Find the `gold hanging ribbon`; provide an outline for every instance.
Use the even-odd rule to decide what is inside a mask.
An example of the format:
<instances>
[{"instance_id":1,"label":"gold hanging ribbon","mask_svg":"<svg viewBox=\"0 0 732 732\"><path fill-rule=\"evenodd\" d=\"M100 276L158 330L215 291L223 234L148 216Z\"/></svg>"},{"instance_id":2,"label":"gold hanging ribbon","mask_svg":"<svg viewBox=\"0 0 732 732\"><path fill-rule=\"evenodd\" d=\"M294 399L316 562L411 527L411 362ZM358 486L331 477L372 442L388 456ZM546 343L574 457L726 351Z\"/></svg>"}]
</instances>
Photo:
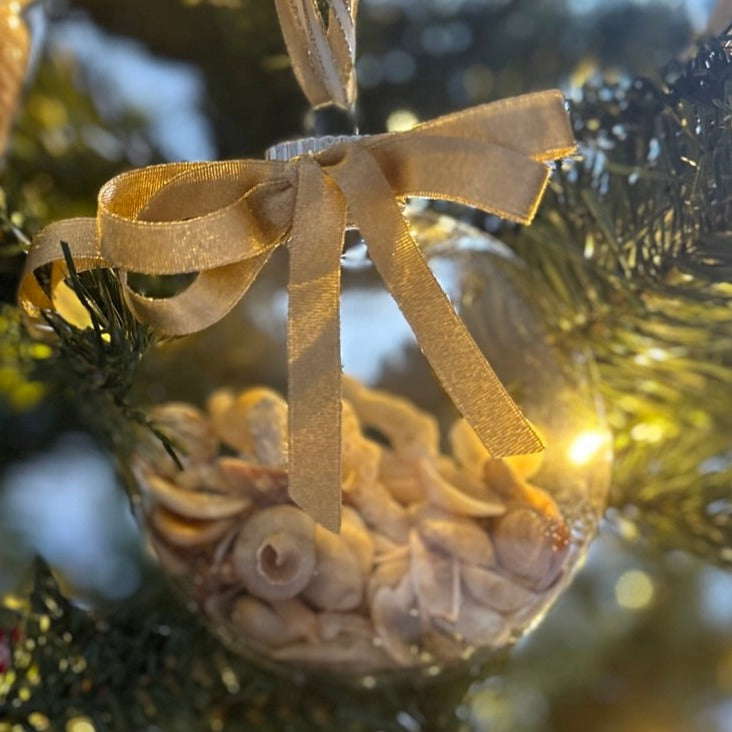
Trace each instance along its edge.
<instances>
[{"instance_id":1,"label":"gold hanging ribbon","mask_svg":"<svg viewBox=\"0 0 732 732\"><path fill-rule=\"evenodd\" d=\"M289 451L290 496L323 526L335 531L340 527L340 355L339 332L340 258L347 219L360 229L374 265L411 326L421 348L449 396L494 457L535 452L543 447L479 350L430 271L402 215L399 202L407 196L452 200L526 224L532 219L550 174L545 161L572 153L575 145L560 91L545 91L484 105L433 120L404 133L380 135L334 145L318 154L300 156L288 162L246 160L152 166L119 175L101 187L97 219L74 219L51 224L38 235L29 254L18 298L22 306L31 316L52 305L52 294L42 290L33 273L42 265L53 265L52 284L65 276L59 243L66 240L80 268L111 266L119 269L127 302L136 317L168 335L187 334L208 327L224 316L243 296L274 249L287 241L290 255L288 351ZM127 270L152 275L199 273L187 290L165 300L142 296L126 284Z\"/></svg>"},{"instance_id":2,"label":"gold hanging ribbon","mask_svg":"<svg viewBox=\"0 0 732 732\"><path fill-rule=\"evenodd\" d=\"M20 96L30 52L31 39L28 27L21 14L32 0L0 0L0 156L4 153L8 140L12 123Z\"/></svg>"},{"instance_id":3,"label":"gold hanging ribbon","mask_svg":"<svg viewBox=\"0 0 732 732\"><path fill-rule=\"evenodd\" d=\"M352 108L356 99L355 59L356 47L355 23L358 0L328 0L328 23L326 27L316 0L274 0L280 24L295 75L311 106L315 108L331 103L346 109Z\"/></svg>"}]
</instances>

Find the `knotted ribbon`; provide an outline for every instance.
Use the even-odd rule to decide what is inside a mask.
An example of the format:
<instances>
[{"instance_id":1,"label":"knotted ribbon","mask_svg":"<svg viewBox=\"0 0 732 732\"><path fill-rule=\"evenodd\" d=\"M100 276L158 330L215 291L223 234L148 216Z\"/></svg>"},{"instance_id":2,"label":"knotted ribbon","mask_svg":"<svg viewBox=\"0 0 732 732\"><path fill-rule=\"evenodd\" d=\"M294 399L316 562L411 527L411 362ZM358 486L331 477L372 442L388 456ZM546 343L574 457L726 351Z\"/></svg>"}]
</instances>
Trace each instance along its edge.
<instances>
[{"instance_id":1,"label":"knotted ribbon","mask_svg":"<svg viewBox=\"0 0 732 732\"><path fill-rule=\"evenodd\" d=\"M336 531L340 528L341 480L340 458L341 372L339 330L340 258L347 224L358 226L373 263L403 313L442 386L493 456L536 452L543 447L478 348L432 274L403 217L399 203L408 195L454 201L524 223L531 221L549 177L546 161L572 153L575 144L560 92L546 91L479 106L433 120L404 133L379 135L335 145L317 154L300 156L287 162L247 160L159 165L124 173L105 183L99 194L97 219L73 219L51 224L34 239L21 284L18 301L31 316L53 306L52 293L44 291L34 275L40 266L52 265L51 288L66 275L59 242L66 241L79 268L118 267L128 306L137 318L168 335L188 334L216 323L240 300L275 248L286 243L289 250L288 384L289 418L289 490L291 498L326 528ZM143 296L127 285L127 271L153 275L198 273L190 287L166 300Z\"/></svg>"}]
</instances>

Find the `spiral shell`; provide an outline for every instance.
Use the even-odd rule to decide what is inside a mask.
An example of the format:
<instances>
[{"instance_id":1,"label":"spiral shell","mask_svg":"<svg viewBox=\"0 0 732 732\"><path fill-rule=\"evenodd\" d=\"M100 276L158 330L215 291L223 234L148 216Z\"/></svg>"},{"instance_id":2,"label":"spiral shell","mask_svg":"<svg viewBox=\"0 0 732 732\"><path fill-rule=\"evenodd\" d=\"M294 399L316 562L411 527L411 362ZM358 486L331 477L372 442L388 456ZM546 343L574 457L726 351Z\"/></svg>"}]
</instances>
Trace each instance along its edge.
<instances>
[{"instance_id":1,"label":"spiral shell","mask_svg":"<svg viewBox=\"0 0 732 732\"><path fill-rule=\"evenodd\" d=\"M342 611L352 610L361 604L364 588L364 579L358 559L344 538L316 525L315 529L316 567L311 581L305 589L303 595L305 599L317 608Z\"/></svg>"},{"instance_id":2,"label":"spiral shell","mask_svg":"<svg viewBox=\"0 0 732 732\"><path fill-rule=\"evenodd\" d=\"M258 598L269 600L281 600L296 597L310 582L316 567L315 522L302 511L293 506L282 505L266 508L252 515L244 524L233 548L232 559L235 570L250 593Z\"/></svg>"}]
</instances>

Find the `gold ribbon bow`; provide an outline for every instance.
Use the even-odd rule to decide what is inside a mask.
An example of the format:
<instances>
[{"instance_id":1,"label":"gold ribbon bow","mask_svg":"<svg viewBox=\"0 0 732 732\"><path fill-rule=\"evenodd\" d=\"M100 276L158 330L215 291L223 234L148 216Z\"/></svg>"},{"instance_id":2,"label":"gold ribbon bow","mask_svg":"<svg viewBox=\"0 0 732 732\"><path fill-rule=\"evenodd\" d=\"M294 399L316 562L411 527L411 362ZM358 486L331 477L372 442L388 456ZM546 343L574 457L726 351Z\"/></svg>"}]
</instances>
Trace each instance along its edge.
<instances>
[{"instance_id":1,"label":"gold ribbon bow","mask_svg":"<svg viewBox=\"0 0 732 732\"><path fill-rule=\"evenodd\" d=\"M136 317L166 334L179 335L201 330L221 319L243 296L274 249L287 242L289 253L288 402L290 497L326 528L339 531L341 496L340 441L341 404L339 322L340 261L346 224L354 223L366 241L370 258L415 334L419 344L446 392L494 457L538 451L542 445L486 361L430 271L402 215L398 201L408 196L451 200L527 224L532 219L550 174L545 161L572 153L574 142L561 93L553 89L480 106L433 120L404 133L380 135L337 144L315 155L304 155L287 162L249 160L159 165L124 173L107 182L100 190L97 219L73 219L50 225L37 236L30 251L19 295L20 304L32 315L53 303L32 274L42 265L53 264L52 284L65 276L59 243L66 240L79 267L118 267L128 305ZM144 297L126 285L126 271L155 275L199 273L187 290L165 300Z\"/></svg>"}]
</instances>

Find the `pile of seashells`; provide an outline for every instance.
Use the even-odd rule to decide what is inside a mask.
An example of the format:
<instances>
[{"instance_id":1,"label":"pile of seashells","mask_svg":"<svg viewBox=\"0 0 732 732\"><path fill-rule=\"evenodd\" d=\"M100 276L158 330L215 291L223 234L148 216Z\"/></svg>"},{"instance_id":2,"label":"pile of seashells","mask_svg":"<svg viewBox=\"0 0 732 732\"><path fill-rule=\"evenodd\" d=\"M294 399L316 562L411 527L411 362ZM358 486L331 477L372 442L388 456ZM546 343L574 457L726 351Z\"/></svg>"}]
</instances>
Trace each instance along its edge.
<instances>
[{"instance_id":1,"label":"pile of seashells","mask_svg":"<svg viewBox=\"0 0 732 732\"><path fill-rule=\"evenodd\" d=\"M151 418L180 448L183 469L178 468L159 443L145 442L136 453L134 469L141 488L141 505L151 544L167 572L183 578L198 607L222 636L239 649L266 660L352 674L368 674L415 667L439 667L470 658L476 650L497 649L513 641L541 610L551 589L564 573L570 541L569 529L551 496L526 481L540 466L541 456L491 459L465 420L457 420L448 433L451 454L441 453L437 420L406 401L344 377L342 430L343 520L339 536L321 527L289 500L287 493L287 404L274 390L256 387L237 394L223 389L210 395L206 413L187 403L168 403L153 408Z\"/></svg>"}]
</instances>

